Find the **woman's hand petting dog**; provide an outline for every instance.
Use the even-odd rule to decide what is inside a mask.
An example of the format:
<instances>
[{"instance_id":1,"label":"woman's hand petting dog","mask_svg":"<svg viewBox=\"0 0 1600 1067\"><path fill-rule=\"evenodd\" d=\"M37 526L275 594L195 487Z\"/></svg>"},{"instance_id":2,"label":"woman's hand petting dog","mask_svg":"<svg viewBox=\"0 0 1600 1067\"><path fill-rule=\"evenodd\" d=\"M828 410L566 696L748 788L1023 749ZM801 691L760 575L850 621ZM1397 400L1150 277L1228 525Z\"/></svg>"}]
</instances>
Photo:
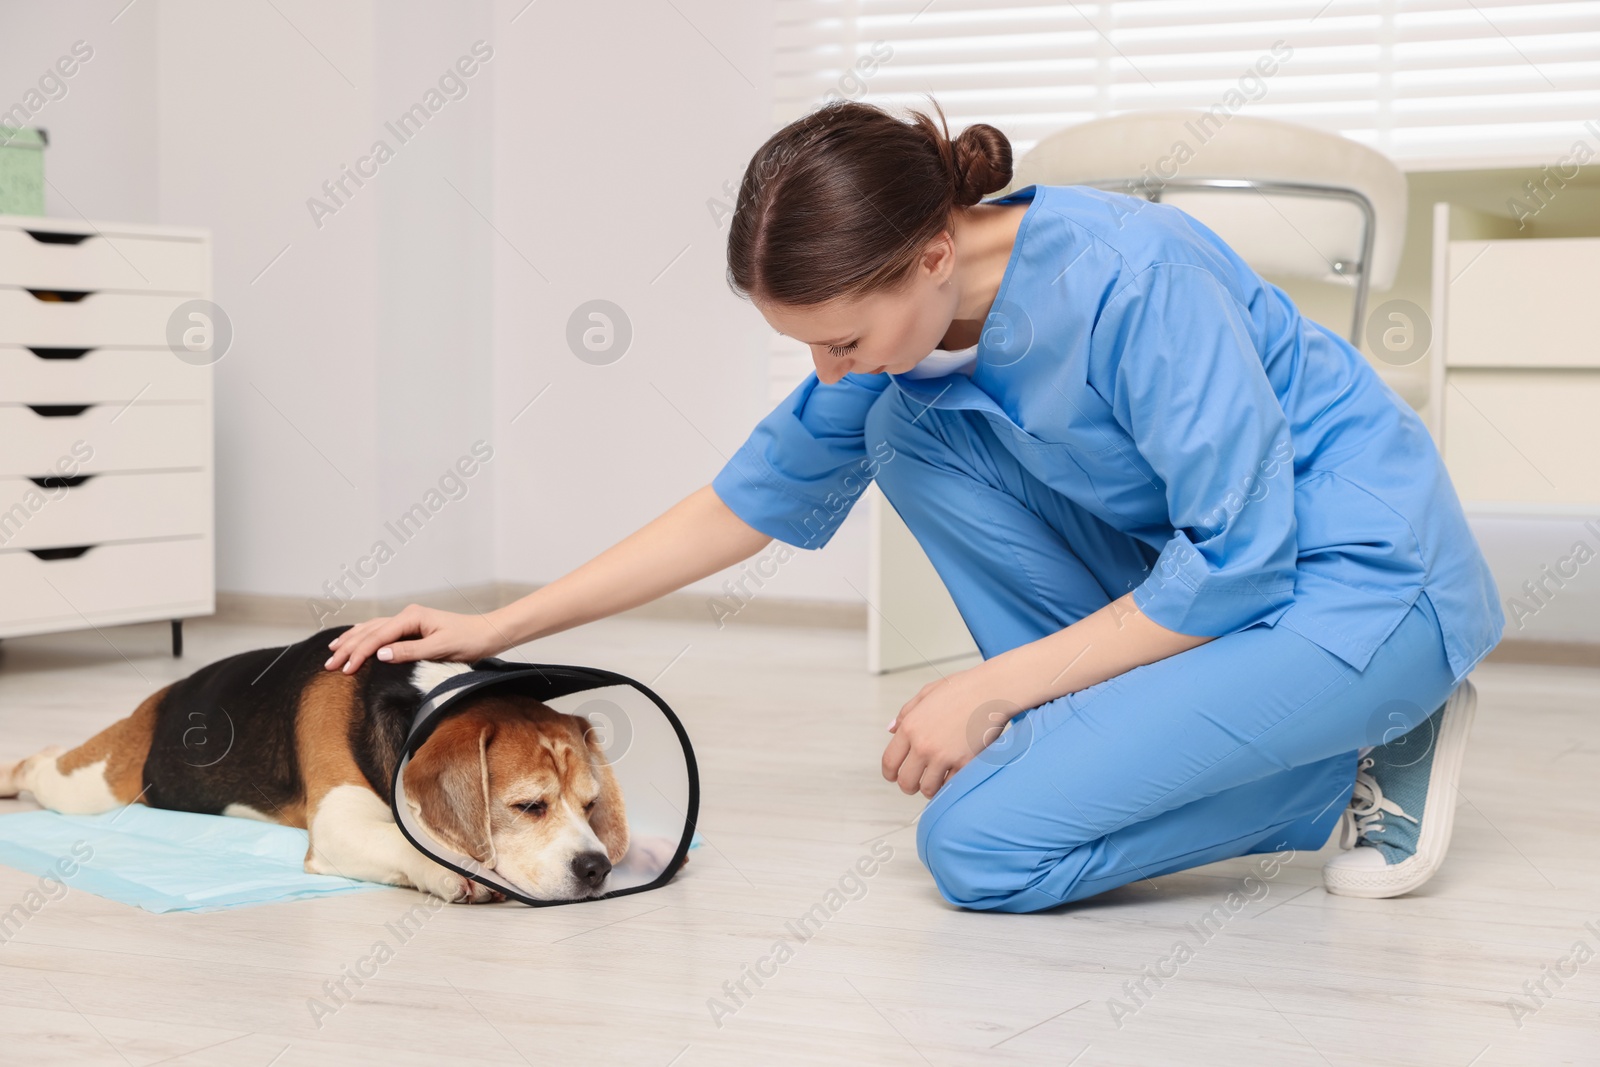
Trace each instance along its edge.
<instances>
[{"instance_id":1,"label":"woman's hand petting dog","mask_svg":"<svg viewBox=\"0 0 1600 1067\"><path fill-rule=\"evenodd\" d=\"M353 674L370 656L387 663L402 663L422 660L471 661L495 655L515 643L500 631L487 615L467 615L426 608L413 604L395 616L374 618L356 625L333 640L329 646L333 653L323 667Z\"/></svg>"}]
</instances>

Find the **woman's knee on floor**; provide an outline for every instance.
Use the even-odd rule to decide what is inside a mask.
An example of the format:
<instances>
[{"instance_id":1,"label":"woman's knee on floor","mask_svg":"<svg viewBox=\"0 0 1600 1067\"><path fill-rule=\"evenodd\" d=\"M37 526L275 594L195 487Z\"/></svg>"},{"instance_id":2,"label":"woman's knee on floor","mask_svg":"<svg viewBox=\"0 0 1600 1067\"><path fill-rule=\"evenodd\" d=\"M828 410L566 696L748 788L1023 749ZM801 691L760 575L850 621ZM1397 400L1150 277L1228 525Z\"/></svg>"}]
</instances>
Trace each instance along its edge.
<instances>
[{"instance_id":1,"label":"woman's knee on floor","mask_svg":"<svg viewBox=\"0 0 1600 1067\"><path fill-rule=\"evenodd\" d=\"M939 794L930 802L918 824L917 852L942 896L951 904L975 910L1035 910L1054 901L1017 908L1018 902L1035 898L1033 887L1040 876L1059 862L1069 862L1071 846L1044 849L1008 842L999 835L1009 821L985 802L981 791L970 791L942 803Z\"/></svg>"}]
</instances>

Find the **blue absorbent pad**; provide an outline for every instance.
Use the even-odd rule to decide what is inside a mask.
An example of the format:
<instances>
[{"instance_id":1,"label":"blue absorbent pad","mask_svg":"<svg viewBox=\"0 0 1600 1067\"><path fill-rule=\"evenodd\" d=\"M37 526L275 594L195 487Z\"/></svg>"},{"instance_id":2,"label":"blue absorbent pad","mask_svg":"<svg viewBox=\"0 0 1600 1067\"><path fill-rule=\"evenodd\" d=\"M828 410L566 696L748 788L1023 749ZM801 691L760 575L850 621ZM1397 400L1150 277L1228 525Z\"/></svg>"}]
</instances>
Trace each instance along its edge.
<instances>
[{"instance_id":1,"label":"blue absorbent pad","mask_svg":"<svg viewBox=\"0 0 1600 1067\"><path fill-rule=\"evenodd\" d=\"M41 877L48 875L73 888L156 913L205 911L385 888L377 883L306 873L302 868L309 840L306 830L249 819L179 812L136 804L95 815L66 815L44 810L0 815L0 863ZM690 848L700 847L704 840L696 830Z\"/></svg>"},{"instance_id":2,"label":"blue absorbent pad","mask_svg":"<svg viewBox=\"0 0 1600 1067\"><path fill-rule=\"evenodd\" d=\"M95 815L65 815L45 810L0 815L0 863L39 876L51 875L69 887L156 913L179 911L197 912L383 888L376 883L305 873L303 866L309 836L305 830L250 819L165 810L136 804Z\"/></svg>"}]
</instances>

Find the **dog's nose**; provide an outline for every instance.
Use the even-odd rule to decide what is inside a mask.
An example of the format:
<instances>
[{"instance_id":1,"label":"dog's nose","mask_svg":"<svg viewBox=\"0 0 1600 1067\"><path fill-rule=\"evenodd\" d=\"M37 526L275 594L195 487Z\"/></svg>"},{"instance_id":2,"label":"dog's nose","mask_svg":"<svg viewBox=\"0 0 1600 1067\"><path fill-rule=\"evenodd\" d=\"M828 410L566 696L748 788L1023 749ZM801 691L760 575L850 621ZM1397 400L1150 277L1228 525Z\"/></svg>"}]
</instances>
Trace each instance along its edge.
<instances>
[{"instance_id":1,"label":"dog's nose","mask_svg":"<svg viewBox=\"0 0 1600 1067\"><path fill-rule=\"evenodd\" d=\"M571 868L576 880L591 889L597 888L610 872L612 866L605 854L597 851L589 851L577 855L572 861Z\"/></svg>"}]
</instances>

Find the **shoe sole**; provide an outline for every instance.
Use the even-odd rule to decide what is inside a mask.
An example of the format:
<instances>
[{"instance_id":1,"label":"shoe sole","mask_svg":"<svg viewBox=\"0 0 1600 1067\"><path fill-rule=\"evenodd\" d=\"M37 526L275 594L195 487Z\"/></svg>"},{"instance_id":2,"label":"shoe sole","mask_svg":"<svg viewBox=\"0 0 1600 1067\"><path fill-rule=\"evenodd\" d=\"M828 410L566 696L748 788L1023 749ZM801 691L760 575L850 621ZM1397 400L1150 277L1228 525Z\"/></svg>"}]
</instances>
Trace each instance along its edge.
<instances>
[{"instance_id":1,"label":"shoe sole","mask_svg":"<svg viewBox=\"0 0 1600 1067\"><path fill-rule=\"evenodd\" d=\"M1476 707L1476 690L1470 681L1464 681L1447 699L1437 740L1417 850L1409 859L1382 869L1347 870L1325 865L1322 873L1326 891L1339 895L1368 898L1387 898L1411 892L1430 880L1442 864L1451 840L1457 799L1457 786Z\"/></svg>"}]
</instances>

